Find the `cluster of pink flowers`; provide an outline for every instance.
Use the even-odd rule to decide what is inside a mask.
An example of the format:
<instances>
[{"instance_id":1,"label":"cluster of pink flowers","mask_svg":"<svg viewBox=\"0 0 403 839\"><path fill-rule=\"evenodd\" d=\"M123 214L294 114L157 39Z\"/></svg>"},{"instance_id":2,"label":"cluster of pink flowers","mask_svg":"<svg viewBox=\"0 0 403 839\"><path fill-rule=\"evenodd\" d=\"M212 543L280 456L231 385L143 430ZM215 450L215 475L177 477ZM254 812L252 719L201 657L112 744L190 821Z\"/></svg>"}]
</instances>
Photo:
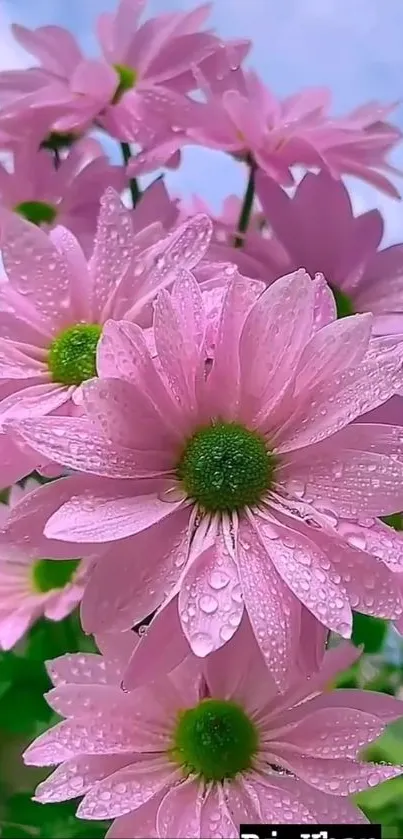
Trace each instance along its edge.
<instances>
[{"instance_id":1,"label":"cluster of pink flowers","mask_svg":"<svg viewBox=\"0 0 403 839\"><path fill-rule=\"evenodd\" d=\"M17 40L39 62L33 68L0 72L0 143L7 159L0 169L0 243L3 271L0 289L0 444L2 489L18 482L0 516L0 647L10 650L40 615L60 621L81 602L82 629L94 635L101 654L66 655L47 664L54 685L47 702L65 720L41 735L24 753L27 764L59 767L37 788L36 800L46 803L84 796L76 813L80 819L114 819L108 837L238 837L239 823L357 823L367 819L347 797L402 772L403 767L370 764L361 751L403 713L398 699L377 693L331 689L333 680L361 654L350 642L354 611L388 620L403 630L403 536L380 519L403 510L403 244L381 249L384 222L377 209L355 216L341 176L350 173L398 197L387 156L401 135L386 119L392 109L372 102L343 117L330 116L329 91L315 87L280 101L242 61L250 50L248 41L225 42L204 27L208 7L141 20L145 0L121 0L115 12L101 15L97 27L102 57L86 59L70 32L56 26L12 29ZM221 218L212 218L201 199L190 209L168 195L160 176L144 191L135 178L164 166L179 166L182 146L200 144L232 155L248 173L244 199L229 198ZM112 165L92 131L108 134L121 144L125 165ZM295 165L308 170L295 188ZM49 479L40 486L29 476L35 471Z\"/></svg>"}]
</instances>

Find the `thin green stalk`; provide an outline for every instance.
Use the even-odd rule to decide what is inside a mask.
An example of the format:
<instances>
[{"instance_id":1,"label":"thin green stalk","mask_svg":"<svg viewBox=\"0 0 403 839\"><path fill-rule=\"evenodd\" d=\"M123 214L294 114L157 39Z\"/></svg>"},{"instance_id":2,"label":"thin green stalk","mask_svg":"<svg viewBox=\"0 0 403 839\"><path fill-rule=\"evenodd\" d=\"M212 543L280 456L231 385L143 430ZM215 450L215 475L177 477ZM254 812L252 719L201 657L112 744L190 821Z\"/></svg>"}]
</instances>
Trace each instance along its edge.
<instances>
[{"instance_id":1,"label":"thin green stalk","mask_svg":"<svg viewBox=\"0 0 403 839\"><path fill-rule=\"evenodd\" d=\"M133 209L135 208L141 196L141 194L136 178L131 178L129 182L129 186L131 194ZM125 142L121 142L120 144L124 161L126 166L128 164L131 158L131 152L130 145Z\"/></svg>"},{"instance_id":2,"label":"thin green stalk","mask_svg":"<svg viewBox=\"0 0 403 839\"><path fill-rule=\"evenodd\" d=\"M256 166L252 161L250 164L248 181L241 209L237 227L237 231L234 242L234 247L238 248L242 247L244 236L247 230L249 223L253 206L255 191L255 178Z\"/></svg>"}]
</instances>

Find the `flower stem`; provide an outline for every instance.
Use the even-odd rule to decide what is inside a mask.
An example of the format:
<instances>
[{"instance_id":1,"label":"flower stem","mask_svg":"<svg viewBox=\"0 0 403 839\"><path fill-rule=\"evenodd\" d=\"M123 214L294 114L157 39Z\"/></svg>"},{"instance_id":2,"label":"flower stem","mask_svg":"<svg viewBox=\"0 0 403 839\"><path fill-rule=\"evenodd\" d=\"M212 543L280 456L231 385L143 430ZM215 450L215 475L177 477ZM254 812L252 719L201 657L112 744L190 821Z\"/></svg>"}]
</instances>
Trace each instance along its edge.
<instances>
[{"instance_id":1,"label":"flower stem","mask_svg":"<svg viewBox=\"0 0 403 839\"><path fill-rule=\"evenodd\" d=\"M249 175L246 189L242 204L237 227L237 232L234 241L234 247L238 248L242 246L244 237L248 227L252 210L255 192L255 178L256 166L254 162L251 162L249 168Z\"/></svg>"},{"instance_id":2,"label":"flower stem","mask_svg":"<svg viewBox=\"0 0 403 839\"><path fill-rule=\"evenodd\" d=\"M129 182L129 186L131 194L133 209L135 208L141 196L140 190L136 178L131 178ZM131 152L130 145L125 142L121 142L120 144L125 165L127 165L131 158Z\"/></svg>"}]
</instances>

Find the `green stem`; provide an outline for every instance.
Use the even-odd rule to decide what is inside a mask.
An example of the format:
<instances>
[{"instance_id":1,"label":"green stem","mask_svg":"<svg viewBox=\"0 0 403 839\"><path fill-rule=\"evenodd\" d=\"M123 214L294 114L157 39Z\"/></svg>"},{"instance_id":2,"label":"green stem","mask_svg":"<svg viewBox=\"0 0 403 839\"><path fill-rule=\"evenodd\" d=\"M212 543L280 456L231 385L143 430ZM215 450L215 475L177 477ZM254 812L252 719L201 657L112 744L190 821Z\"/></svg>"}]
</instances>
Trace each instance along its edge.
<instances>
[{"instance_id":1,"label":"green stem","mask_svg":"<svg viewBox=\"0 0 403 839\"><path fill-rule=\"evenodd\" d=\"M255 192L255 178L256 166L253 161L250 164L248 181L240 213L237 229L237 233L234 242L234 247L238 248L243 246L244 234L246 233L249 223L253 205Z\"/></svg>"},{"instance_id":2,"label":"green stem","mask_svg":"<svg viewBox=\"0 0 403 839\"><path fill-rule=\"evenodd\" d=\"M136 179L132 178L129 182L129 186L131 194L133 209L135 208L141 196L140 190ZM125 165L127 166L131 158L131 152L130 145L125 142L121 142L120 144Z\"/></svg>"}]
</instances>

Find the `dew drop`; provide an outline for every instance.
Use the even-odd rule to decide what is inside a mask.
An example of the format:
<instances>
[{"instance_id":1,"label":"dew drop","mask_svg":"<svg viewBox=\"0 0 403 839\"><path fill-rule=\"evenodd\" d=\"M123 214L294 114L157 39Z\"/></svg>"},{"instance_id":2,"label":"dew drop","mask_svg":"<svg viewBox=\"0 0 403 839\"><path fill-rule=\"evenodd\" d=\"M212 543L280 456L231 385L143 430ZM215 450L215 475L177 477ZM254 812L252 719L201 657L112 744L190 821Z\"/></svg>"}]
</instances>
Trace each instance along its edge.
<instances>
[{"instance_id":1,"label":"dew drop","mask_svg":"<svg viewBox=\"0 0 403 839\"><path fill-rule=\"evenodd\" d=\"M204 633L198 633L191 637L191 643L192 649L195 655L200 657L204 657L211 653L214 645L212 637Z\"/></svg>"},{"instance_id":2,"label":"dew drop","mask_svg":"<svg viewBox=\"0 0 403 839\"><path fill-rule=\"evenodd\" d=\"M218 601L214 596L210 595L202 595L199 600L199 606L202 611L207 614L213 614L217 610L218 606Z\"/></svg>"},{"instance_id":3,"label":"dew drop","mask_svg":"<svg viewBox=\"0 0 403 839\"><path fill-rule=\"evenodd\" d=\"M219 570L215 570L210 573L209 581L212 588L216 590L220 590L224 588L228 585L229 581L229 576L225 573Z\"/></svg>"}]
</instances>

